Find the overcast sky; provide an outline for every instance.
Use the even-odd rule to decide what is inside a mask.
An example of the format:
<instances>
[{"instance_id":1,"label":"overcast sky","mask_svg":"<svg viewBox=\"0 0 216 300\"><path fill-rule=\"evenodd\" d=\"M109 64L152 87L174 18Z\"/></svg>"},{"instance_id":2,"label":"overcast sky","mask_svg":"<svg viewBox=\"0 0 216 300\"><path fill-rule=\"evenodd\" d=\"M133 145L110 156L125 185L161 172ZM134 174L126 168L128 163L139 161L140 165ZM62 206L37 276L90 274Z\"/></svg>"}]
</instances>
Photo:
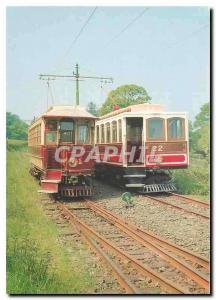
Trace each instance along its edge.
<instances>
[{"instance_id":1,"label":"overcast sky","mask_svg":"<svg viewBox=\"0 0 216 300\"><path fill-rule=\"evenodd\" d=\"M114 77L114 84L102 84L98 80L88 80L80 82L80 99L81 105L86 106L91 100L100 106L105 100L108 92L120 85L133 83L144 87L152 98L152 103L164 103L168 111L187 111L191 120L198 111L201 105L209 100L209 53L210 49L209 26L209 9L204 7L151 7L133 22L132 21L143 12L144 7L98 7L74 45L72 42L93 11L94 7L8 7L7 12L7 110L17 114L23 119L27 120L39 115L47 109L47 90L46 81L41 81L37 78L40 73L63 74L69 75L73 73L75 64L79 62L81 75ZM55 104L75 104L75 82L67 80L51 81L51 90ZM48 100L50 106L53 100L50 92ZM123 31L128 24L130 25Z\"/></svg>"}]
</instances>

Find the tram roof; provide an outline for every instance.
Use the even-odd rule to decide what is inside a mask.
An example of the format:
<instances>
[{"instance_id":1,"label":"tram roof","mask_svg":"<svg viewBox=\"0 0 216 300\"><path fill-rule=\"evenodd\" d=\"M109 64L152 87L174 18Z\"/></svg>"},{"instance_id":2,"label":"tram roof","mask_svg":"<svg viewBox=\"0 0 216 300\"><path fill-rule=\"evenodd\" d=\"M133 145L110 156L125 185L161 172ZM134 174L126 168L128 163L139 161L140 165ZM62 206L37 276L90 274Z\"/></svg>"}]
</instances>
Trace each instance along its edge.
<instances>
[{"instance_id":1,"label":"tram roof","mask_svg":"<svg viewBox=\"0 0 216 300\"><path fill-rule=\"evenodd\" d=\"M115 116L115 115L119 115L119 114L128 112L141 113L139 112L147 113L149 112L153 113L157 113L164 112L164 106L160 104L142 103L144 104L131 105L127 107L118 109L104 115L100 117L100 120Z\"/></svg>"},{"instance_id":2,"label":"tram roof","mask_svg":"<svg viewBox=\"0 0 216 300\"><path fill-rule=\"evenodd\" d=\"M84 107L80 106L64 105L54 105L56 106L52 106L41 116L44 117L67 117L80 118L97 119L97 117L86 111Z\"/></svg>"}]
</instances>

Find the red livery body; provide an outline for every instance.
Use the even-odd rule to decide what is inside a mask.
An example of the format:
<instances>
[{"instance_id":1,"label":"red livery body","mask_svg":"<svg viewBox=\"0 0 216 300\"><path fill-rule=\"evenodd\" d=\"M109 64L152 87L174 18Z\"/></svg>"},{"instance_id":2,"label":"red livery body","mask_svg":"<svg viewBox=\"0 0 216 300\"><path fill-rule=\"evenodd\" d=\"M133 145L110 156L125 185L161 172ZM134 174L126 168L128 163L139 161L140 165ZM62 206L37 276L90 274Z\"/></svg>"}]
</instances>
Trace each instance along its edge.
<instances>
[{"instance_id":1,"label":"red livery body","mask_svg":"<svg viewBox=\"0 0 216 300\"><path fill-rule=\"evenodd\" d=\"M126 187L134 188L138 188L145 192L175 191L176 189L169 171L175 168L187 168L189 161L188 152L188 121L185 113L173 112L166 112L160 104L145 104L133 105L125 108L119 109L101 117L96 123L96 137L95 142L99 149L100 162L96 162L96 174L99 176L108 176L114 182ZM110 147L110 152L106 149Z\"/></svg>"},{"instance_id":2,"label":"red livery body","mask_svg":"<svg viewBox=\"0 0 216 300\"><path fill-rule=\"evenodd\" d=\"M187 168L189 163L189 156L188 121L185 113L166 112L160 104L144 104L134 105L121 109L116 107L114 111L97 119L79 106L56 106L52 107L38 119L31 124L28 134L28 141L31 164L30 173L40 179L41 187L40 192L58 194L71 197L92 195L92 189L91 180L93 173L101 178L106 178L118 185L128 188L135 188L140 190L144 193L170 191L177 190L170 175L171 170L177 168Z\"/></svg>"},{"instance_id":3,"label":"red livery body","mask_svg":"<svg viewBox=\"0 0 216 300\"><path fill-rule=\"evenodd\" d=\"M28 140L30 159L31 164L30 173L40 179L41 187L40 192L47 193L57 193L66 196L88 196L92 195L91 177L93 172L94 162L93 160L86 161L86 157L92 149L94 141L94 137L95 117L78 106L53 106L38 119L33 122L29 128L28 135ZM83 149L84 154L79 157L72 157L74 147Z\"/></svg>"}]
</instances>

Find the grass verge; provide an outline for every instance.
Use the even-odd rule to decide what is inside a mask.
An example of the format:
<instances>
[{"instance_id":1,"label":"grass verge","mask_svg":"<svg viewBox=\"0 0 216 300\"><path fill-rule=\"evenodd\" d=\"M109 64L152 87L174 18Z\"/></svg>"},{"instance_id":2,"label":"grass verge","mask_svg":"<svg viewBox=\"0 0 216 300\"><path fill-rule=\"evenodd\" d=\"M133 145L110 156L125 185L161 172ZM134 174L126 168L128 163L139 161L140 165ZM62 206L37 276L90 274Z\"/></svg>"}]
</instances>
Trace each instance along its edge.
<instances>
[{"instance_id":1,"label":"grass verge","mask_svg":"<svg viewBox=\"0 0 216 300\"><path fill-rule=\"evenodd\" d=\"M18 140L8 139L7 142L7 150L10 151L27 151L27 148L28 144L27 140Z\"/></svg>"},{"instance_id":2,"label":"grass verge","mask_svg":"<svg viewBox=\"0 0 216 300\"><path fill-rule=\"evenodd\" d=\"M206 164L206 167L198 167L191 165L188 169L182 170L175 170L173 173L178 191L179 193L184 194L199 195L201 199L209 199L210 189L210 182L208 164Z\"/></svg>"},{"instance_id":3,"label":"grass verge","mask_svg":"<svg viewBox=\"0 0 216 300\"><path fill-rule=\"evenodd\" d=\"M77 258L71 262L69 254L59 242L57 225L47 218L44 213L40 201L40 197L37 192L38 184L28 173L28 158L27 153L15 151L7 152L7 294L80 294L87 293L88 289L95 284L94 280L85 268L85 265L78 253L73 253Z\"/></svg>"}]
</instances>

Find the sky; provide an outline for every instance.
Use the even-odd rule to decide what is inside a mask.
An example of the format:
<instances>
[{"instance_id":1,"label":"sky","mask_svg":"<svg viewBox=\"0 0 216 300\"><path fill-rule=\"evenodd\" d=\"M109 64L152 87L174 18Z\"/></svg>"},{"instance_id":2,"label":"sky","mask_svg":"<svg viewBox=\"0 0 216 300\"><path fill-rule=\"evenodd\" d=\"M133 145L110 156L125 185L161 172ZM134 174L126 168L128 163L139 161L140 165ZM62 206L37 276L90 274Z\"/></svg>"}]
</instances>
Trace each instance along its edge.
<instances>
[{"instance_id":1,"label":"sky","mask_svg":"<svg viewBox=\"0 0 216 300\"><path fill-rule=\"evenodd\" d=\"M201 105L209 101L210 69L210 12L208 7L149 7L144 11L145 7L98 7L74 44L74 40L89 17L93 13L94 7L20 7L7 7L7 34L6 38L7 60L7 83L6 87L7 97L7 110L18 115L24 120L30 120L47 110L47 105L75 104L75 81L59 79L51 82L48 90L46 81L39 80L39 74L49 74L72 75L75 70L75 64L78 63L80 68L80 74L84 76L97 76L112 77L115 82L101 84L100 80L91 79L80 82L80 105L85 106L91 101L96 103L98 107L102 105L110 91L121 85L128 84L136 84L144 87L152 99L152 103L164 104L167 111L177 111L188 112L191 121L199 111Z\"/></svg>"}]
</instances>

